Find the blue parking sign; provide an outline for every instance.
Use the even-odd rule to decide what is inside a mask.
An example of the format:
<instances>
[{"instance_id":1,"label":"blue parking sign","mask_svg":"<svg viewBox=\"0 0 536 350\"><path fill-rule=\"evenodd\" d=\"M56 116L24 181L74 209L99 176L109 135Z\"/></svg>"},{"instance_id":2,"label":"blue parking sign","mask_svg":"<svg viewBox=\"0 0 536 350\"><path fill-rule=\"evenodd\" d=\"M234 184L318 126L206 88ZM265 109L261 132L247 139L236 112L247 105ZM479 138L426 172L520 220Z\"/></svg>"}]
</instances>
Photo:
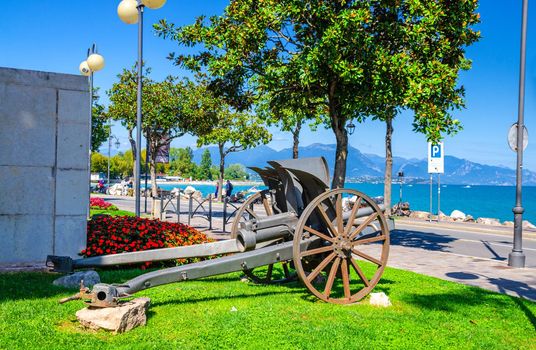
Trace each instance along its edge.
<instances>
[{"instance_id":1,"label":"blue parking sign","mask_svg":"<svg viewBox=\"0 0 536 350\"><path fill-rule=\"evenodd\" d=\"M444 173L444 144L440 143L436 144L428 143L428 173Z\"/></svg>"},{"instance_id":2,"label":"blue parking sign","mask_svg":"<svg viewBox=\"0 0 536 350\"><path fill-rule=\"evenodd\" d=\"M442 156L442 144L430 144L431 150L430 148L430 153L432 158L441 158Z\"/></svg>"}]
</instances>

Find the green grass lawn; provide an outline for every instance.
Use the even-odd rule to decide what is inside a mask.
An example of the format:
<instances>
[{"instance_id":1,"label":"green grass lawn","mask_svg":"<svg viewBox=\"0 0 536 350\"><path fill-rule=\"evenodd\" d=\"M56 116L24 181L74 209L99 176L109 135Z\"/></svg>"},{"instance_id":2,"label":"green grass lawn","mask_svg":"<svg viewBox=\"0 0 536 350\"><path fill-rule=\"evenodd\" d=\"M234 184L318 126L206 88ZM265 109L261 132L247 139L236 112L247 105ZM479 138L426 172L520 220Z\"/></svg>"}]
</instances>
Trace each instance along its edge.
<instances>
[{"instance_id":1,"label":"green grass lawn","mask_svg":"<svg viewBox=\"0 0 536 350\"><path fill-rule=\"evenodd\" d=\"M56 300L75 293L50 284L57 275L42 273L0 274L0 349L149 349L214 349L218 348L241 349L432 349L458 348L463 349L536 349L536 303L396 269L387 269L375 291L385 291L391 298L393 306L387 309L372 307L367 303L345 306L324 303L315 298L298 282L277 286L258 285L239 281L239 273L158 287L138 293L152 299L147 326L138 328L124 334L115 335L102 331L88 331L81 328L76 321L75 312L84 306L80 301L59 305ZM102 282L121 282L138 275L139 270L101 272ZM234 306L238 311L230 312Z\"/></svg>"},{"instance_id":2,"label":"green grass lawn","mask_svg":"<svg viewBox=\"0 0 536 350\"><path fill-rule=\"evenodd\" d=\"M90 216L96 215L100 215L119 216L129 216L134 217L135 213L129 211L121 210L107 210L95 209L91 209L90 212Z\"/></svg>"}]
</instances>

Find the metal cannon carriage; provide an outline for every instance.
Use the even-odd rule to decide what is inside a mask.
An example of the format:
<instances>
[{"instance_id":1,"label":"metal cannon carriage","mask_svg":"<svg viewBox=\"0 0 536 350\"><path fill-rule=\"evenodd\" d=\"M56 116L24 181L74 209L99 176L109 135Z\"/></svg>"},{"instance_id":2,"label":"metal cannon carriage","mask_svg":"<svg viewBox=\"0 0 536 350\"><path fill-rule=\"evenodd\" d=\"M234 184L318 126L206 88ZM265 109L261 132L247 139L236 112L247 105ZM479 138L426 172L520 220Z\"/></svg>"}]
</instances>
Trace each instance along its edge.
<instances>
[{"instance_id":1,"label":"metal cannon carriage","mask_svg":"<svg viewBox=\"0 0 536 350\"><path fill-rule=\"evenodd\" d=\"M386 265L389 249L389 233L393 223L384 216L382 208L366 195L358 191L350 189L329 189L329 173L325 158L303 158L290 160L268 162L269 167L252 169L258 173L268 188L250 196L237 212L231 228L231 239L197 245L109 255L74 260L69 257L47 256L47 264L53 271L68 273L81 268L120 265L140 262L223 255L209 260L148 272L119 285L97 284L91 289L81 286L80 292L74 296L61 301L80 299L88 300L89 304L96 307L116 307L119 301L139 291L165 284L190 280L238 271L243 271L252 280L258 283L282 283L299 278L316 297L330 303L347 304L357 302L368 294L379 281Z\"/></svg>"}]
</instances>

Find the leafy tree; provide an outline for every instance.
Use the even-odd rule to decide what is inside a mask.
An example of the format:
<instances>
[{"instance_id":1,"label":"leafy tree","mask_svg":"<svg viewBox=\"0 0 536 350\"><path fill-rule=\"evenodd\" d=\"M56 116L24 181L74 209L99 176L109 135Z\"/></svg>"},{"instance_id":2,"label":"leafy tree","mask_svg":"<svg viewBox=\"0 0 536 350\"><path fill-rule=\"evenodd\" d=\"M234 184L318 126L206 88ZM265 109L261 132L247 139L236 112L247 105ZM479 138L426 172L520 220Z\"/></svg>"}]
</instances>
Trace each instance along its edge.
<instances>
[{"instance_id":1,"label":"leafy tree","mask_svg":"<svg viewBox=\"0 0 536 350\"><path fill-rule=\"evenodd\" d=\"M148 77L151 70L147 69L143 81L143 126L143 132L149 143L149 156L152 190L152 195L157 197L156 172L156 157L159 149L175 138L183 135L190 122L185 113L182 102L186 89L190 86L186 81L178 82L176 78L170 76L161 82L155 82ZM127 129L134 156L137 148L132 134L136 124L137 73L135 65L131 70L124 69L118 77L119 81L113 84L112 88L107 92L111 102L107 115L116 120L120 120L123 126Z\"/></svg>"},{"instance_id":2,"label":"leafy tree","mask_svg":"<svg viewBox=\"0 0 536 350\"><path fill-rule=\"evenodd\" d=\"M111 174L114 174L114 178L118 176L123 177L123 178L133 176L133 161L132 150L125 151L127 152L121 153L121 152L115 155L111 158Z\"/></svg>"},{"instance_id":3,"label":"leafy tree","mask_svg":"<svg viewBox=\"0 0 536 350\"><path fill-rule=\"evenodd\" d=\"M107 173L108 162L108 158L105 156L97 152L93 152L91 155L91 172L94 173Z\"/></svg>"},{"instance_id":4,"label":"leafy tree","mask_svg":"<svg viewBox=\"0 0 536 350\"><path fill-rule=\"evenodd\" d=\"M218 198L221 199L223 182L225 170L225 158L229 153L241 151L249 148L268 143L271 139L271 135L263 125L261 120L251 115L241 112L233 112L224 107L220 109L219 118L216 125L214 124L211 131L203 134L198 135L197 143L199 147L214 144L218 145L220 158L218 179L219 183L218 192Z\"/></svg>"},{"instance_id":5,"label":"leafy tree","mask_svg":"<svg viewBox=\"0 0 536 350\"><path fill-rule=\"evenodd\" d=\"M249 179L249 175L246 171L245 167L241 164L231 164L230 166L225 169L225 179L234 180L242 180Z\"/></svg>"},{"instance_id":6,"label":"leafy tree","mask_svg":"<svg viewBox=\"0 0 536 350\"><path fill-rule=\"evenodd\" d=\"M184 178L196 177L197 165L193 161L193 150L189 147L184 148L172 148L170 152L170 169L174 175L180 176Z\"/></svg>"},{"instance_id":7,"label":"leafy tree","mask_svg":"<svg viewBox=\"0 0 536 350\"><path fill-rule=\"evenodd\" d=\"M372 113L374 117L384 121L386 125L385 143L386 147L386 157L384 191L386 213L390 215L391 203L393 121L400 109L412 109L414 113L414 130L425 134L429 141L436 142L441 139L442 134L452 134L461 129L460 123L452 115L453 111L464 107L464 89L458 85L458 75L460 70L468 70L472 64L465 56L465 47L475 42L480 34L470 28L480 20L476 12L477 2L472 0L457 0L446 2L424 1L405 1L401 2L379 1L373 3L371 14L370 29L376 51L376 58L373 68L373 91L379 108Z\"/></svg>"},{"instance_id":8,"label":"leafy tree","mask_svg":"<svg viewBox=\"0 0 536 350\"><path fill-rule=\"evenodd\" d=\"M202 16L192 25L179 28L162 20L156 27L158 35L175 39L181 46L192 46L200 44L204 47L201 52L176 56L171 55L177 64L196 71L206 69L212 76L221 77L224 92L229 90L228 97L243 96L241 100L249 101L266 93L283 100L289 96L304 96L318 104L317 108L322 112L322 122L333 130L337 141L337 149L332 187L342 187L345 180L348 139L345 127L348 121L366 114L371 103L369 67L372 60L370 40L366 32L367 22L370 15L370 1L321 1L269 0L263 1L233 0L222 16L206 19Z\"/></svg>"},{"instance_id":9,"label":"leafy tree","mask_svg":"<svg viewBox=\"0 0 536 350\"><path fill-rule=\"evenodd\" d=\"M98 103L98 98L99 99L97 95L98 89L94 89L94 95L92 107L92 120L91 143L91 151L96 152L105 141L107 141L110 129L107 123L108 119L105 114L105 107Z\"/></svg>"},{"instance_id":10,"label":"leafy tree","mask_svg":"<svg viewBox=\"0 0 536 350\"><path fill-rule=\"evenodd\" d=\"M212 174L211 172L212 162L211 155L209 149L205 149L202 155L202 158L200 164L198 168L198 178L205 180L213 180Z\"/></svg>"}]
</instances>

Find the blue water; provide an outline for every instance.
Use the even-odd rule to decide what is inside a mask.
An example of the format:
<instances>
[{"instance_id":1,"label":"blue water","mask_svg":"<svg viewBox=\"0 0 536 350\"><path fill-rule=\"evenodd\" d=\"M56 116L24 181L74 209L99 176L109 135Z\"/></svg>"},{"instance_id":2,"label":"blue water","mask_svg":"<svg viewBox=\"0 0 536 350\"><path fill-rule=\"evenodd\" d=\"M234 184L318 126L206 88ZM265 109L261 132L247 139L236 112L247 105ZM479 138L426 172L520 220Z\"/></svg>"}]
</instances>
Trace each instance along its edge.
<instances>
[{"instance_id":1,"label":"blue water","mask_svg":"<svg viewBox=\"0 0 536 350\"><path fill-rule=\"evenodd\" d=\"M505 221L513 221L512 209L515 203L515 186L474 186L467 188L462 185L442 185L440 195L441 199L440 210L448 215L455 209L459 210L474 217L488 217L495 218ZM410 203L411 210L429 211L430 186L423 184L404 185L402 189L402 200ZM523 187L523 206L526 210L522 218L536 224L536 187ZM359 183L361 184L349 183L345 187L359 190L372 197L383 195L383 184ZM215 191L215 185L192 185L205 196ZM392 185L392 202L396 204L399 200L399 184ZM183 184L178 185L164 184L158 184L162 189L169 190L178 187L183 189L189 185ZM433 185L433 212L437 213L437 184ZM234 193L252 188L250 186L242 186L234 185ZM262 185L257 188L264 188Z\"/></svg>"}]
</instances>

